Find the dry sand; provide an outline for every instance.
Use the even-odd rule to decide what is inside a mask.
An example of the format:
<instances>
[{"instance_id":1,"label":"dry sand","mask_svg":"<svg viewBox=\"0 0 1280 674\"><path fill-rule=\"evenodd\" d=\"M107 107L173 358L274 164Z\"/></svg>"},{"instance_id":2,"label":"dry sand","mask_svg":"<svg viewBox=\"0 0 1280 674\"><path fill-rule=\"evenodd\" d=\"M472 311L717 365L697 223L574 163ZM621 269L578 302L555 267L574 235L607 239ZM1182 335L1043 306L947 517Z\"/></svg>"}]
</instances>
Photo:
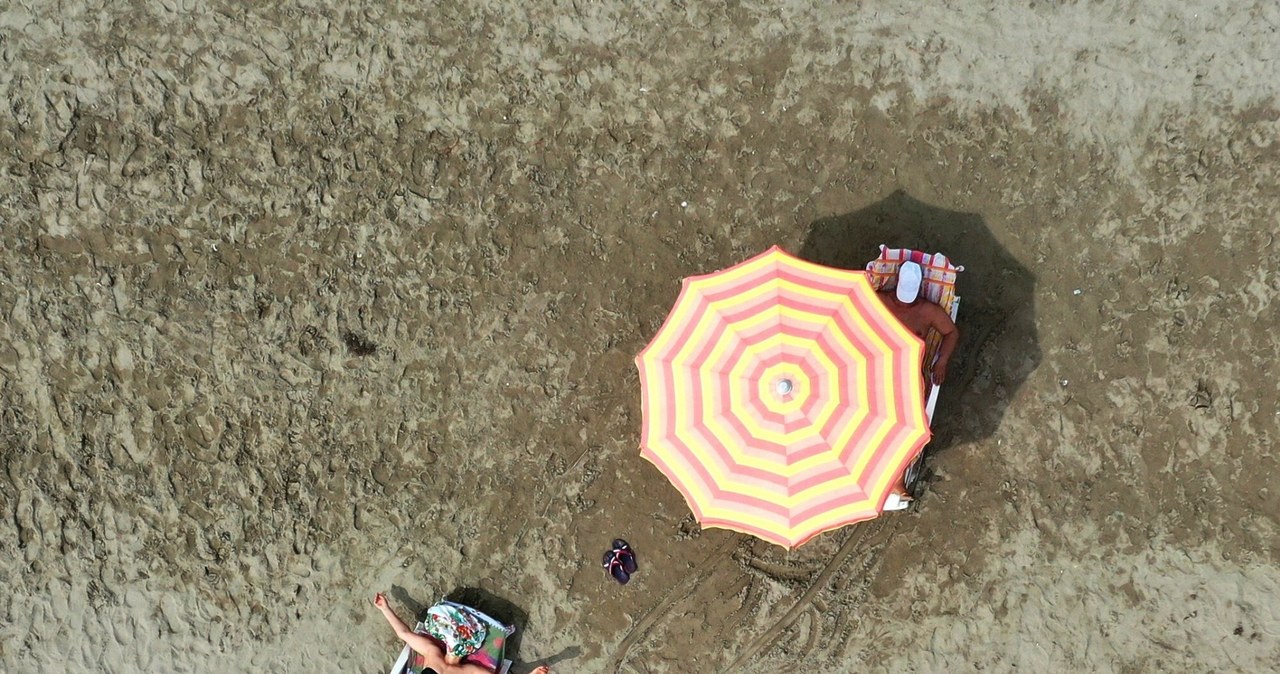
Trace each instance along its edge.
<instances>
[{"instance_id":1,"label":"dry sand","mask_svg":"<svg viewBox=\"0 0 1280 674\"><path fill-rule=\"evenodd\" d=\"M800 2L291 3L280 9L178 0L123 3L19 0L0 6L0 439L0 669L6 672L383 672L398 648L367 600L388 589L403 615L459 588L478 588L522 624L517 673L548 659L559 672L993 671L1254 672L1280 668L1277 313L1271 298L1280 288L1280 6L1269 1L941 3L888 0L812 10ZM885 243L938 246L966 265L961 349L941 405L930 475L917 509L823 535L794 553L723 530L698 531L678 493L637 452L640 401L631 359L661 322L683 276L726 266L776 243L819 261L857 266ZM620 534L639 550L642 572L624 589L602 577L599 554Z\"/></svg>"}]
</instances>

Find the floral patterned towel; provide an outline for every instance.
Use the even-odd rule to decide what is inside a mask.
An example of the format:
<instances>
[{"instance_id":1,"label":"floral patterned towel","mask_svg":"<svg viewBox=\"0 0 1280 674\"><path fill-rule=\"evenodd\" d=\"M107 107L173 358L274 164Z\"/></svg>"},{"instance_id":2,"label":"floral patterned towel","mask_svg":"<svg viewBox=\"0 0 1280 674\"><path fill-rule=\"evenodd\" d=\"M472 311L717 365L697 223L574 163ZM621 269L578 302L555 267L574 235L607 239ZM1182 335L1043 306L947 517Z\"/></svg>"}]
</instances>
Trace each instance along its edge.
<instances>
[{"instance_id":1,"label":"floral patterned towel","mask_svg":"<svg viewBox=\"0 0 1280 674\"><path fill-rule=\"evenodd\" d=\"M447 607L466 615L464 619L470 624L477 622L484 627L485 635L479 647L463 657L464 662L479 665L494 672L498 671L505 654L505 641L515 630L514 626L505 625L478 610L453 602L443 601L428 610L427 621L431 621L431 611L438 607ZM425 659L415 652L411 654L407 669L412 674L422 674L426 669ZM425 623L419 623L415 631L433 639L444 648L448 648L446 642L431 631L431 627Z\"/></svg>"}]
</instances>

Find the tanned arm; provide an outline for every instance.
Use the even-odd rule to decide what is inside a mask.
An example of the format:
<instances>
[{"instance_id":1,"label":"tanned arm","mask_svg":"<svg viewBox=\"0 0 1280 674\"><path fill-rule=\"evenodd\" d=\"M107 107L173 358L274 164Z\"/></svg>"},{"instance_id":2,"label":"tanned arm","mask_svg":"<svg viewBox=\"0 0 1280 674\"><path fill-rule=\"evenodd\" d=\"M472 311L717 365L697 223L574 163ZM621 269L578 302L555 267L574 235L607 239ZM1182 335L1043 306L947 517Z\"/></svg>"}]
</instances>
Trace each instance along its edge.
<instances>
[{"instance_id":1,"label":"tanned arm","mask_svg":"<svg viewBox=\"0 0 1280 674\"><path fill-rule=\"evenodd\" d=\"M941 385L945 379L949 361L958 342L959 336L958 329L945 310L935 305L937 311L933 313L932 326L942 337L937 359L933 368L932 377L934 385Z\"/></svg>"},{"instance_id":2,"label":"tanned arm","mask_svg":"<svg viewBox=\"0 0 1280 674\"><path fill-rule=\"evenodd\" d=\"M412 650L425 656L430 660L443 660L442 649L427 637L417 634L402 620L396 614L390 607L385 596L381 593L377 593L373 603L378 608L394 631L397 637L406 643ZM431 668L435 668L434 663Z\"/></svg>"},{"instance_id":3,"label":"tanned arm","mask_svg":"<svg viewBox=\"0 0 1280 674\"><path fill-rule=\"evenodd\" d=\"M428 637L415 633L390 608L385 596L381 593L377 593L373 602L383 615L398 637L414 651L423 655L428 667L442 674L492 674L489 670L479 665L457 661L453 658L447 658L442 648Z\"/></svg>"}]
</instances>

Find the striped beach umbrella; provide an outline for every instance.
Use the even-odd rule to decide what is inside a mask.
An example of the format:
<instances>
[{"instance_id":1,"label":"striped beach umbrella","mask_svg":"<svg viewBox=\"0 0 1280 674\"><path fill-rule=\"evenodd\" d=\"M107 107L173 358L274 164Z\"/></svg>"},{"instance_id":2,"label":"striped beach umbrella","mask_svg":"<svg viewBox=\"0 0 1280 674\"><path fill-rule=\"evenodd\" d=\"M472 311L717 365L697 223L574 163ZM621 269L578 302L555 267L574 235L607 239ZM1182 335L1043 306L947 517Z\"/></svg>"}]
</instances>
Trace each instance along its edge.
<instances>
[{"instance_id":1,"label":"striped beach umbrella","mask_svg":"<svg viewBox=\"0 0 1280 674\"><path fill-rule=\"evenodd\" d=\"M776 247L723 271L685 279L677 301L656 336L636 358L642 389L642 455L660 469L683 495L702 526L729 528L793 549L823 531L878 516L896 480L931 437L923 406L922 341L902 326L877 297L866 272L829 268L801 260Z\"/></svg>"}]
</instances>

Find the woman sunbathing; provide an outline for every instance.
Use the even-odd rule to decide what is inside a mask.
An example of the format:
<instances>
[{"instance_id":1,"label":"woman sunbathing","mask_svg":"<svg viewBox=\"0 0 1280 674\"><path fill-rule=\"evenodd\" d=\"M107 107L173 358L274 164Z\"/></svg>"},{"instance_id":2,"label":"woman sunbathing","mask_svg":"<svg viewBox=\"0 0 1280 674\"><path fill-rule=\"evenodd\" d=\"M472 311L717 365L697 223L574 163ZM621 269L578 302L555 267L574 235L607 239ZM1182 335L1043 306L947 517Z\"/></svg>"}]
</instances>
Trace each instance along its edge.
<instances>
[{"instance_id":1,"label":"woman sunbathing","mask_svg":"<svg viewBox=\"0 0 1280 674\"><path fill-rule=\"evenodd\" d=\"M441 674L493 674L490 670L478 664L464 662L463 658L477 651L484 642L487 635L487 626L472 615L446 603L433 606L428 611L424 626L427 635L415 633L391 610L384 593L376 593L373 603L381 612L398 637L425 660L425 666ZM549 674L549 668L544 665L535 669L531 674Z\"/></svg>"}]
</instances>

